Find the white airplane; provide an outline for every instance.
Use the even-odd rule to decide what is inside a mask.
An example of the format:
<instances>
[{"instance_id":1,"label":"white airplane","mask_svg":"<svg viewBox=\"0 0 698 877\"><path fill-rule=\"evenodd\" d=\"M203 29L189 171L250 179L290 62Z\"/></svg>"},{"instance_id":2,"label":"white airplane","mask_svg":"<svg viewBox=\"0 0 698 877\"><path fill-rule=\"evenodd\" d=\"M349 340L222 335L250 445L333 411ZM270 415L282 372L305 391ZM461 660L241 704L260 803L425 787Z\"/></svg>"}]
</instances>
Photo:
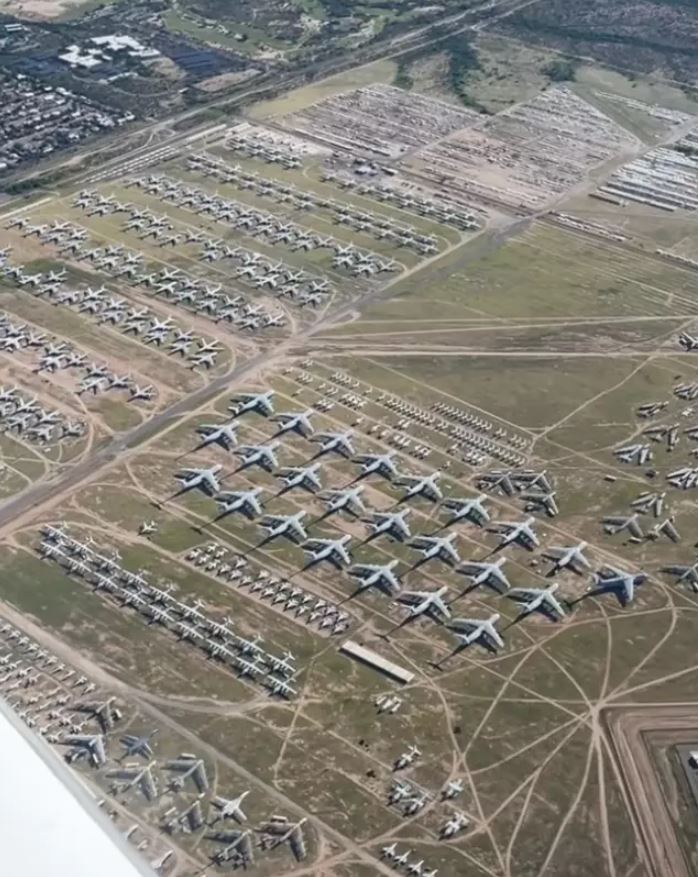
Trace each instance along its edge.
<instances>
[{"instance_id":1,"label":"white airplane","mask_svg":"<svg viewBox=\"0 0 698 877\"><path fill-rule=\"evenodd\" d=\"M194 450L198 450L215 443L221 445L225 450L229 450L237 444L237 425L234 420L224 424L202 424L196 428L196 432L203 436L201 441Z\"/></svg>"},{"instance_id":2,"label":"white airplane","mask_svg":"<svg viewBox=\"0 0 698 877\"><path fill-rule=\"evenodd\" d=\"M400 581L393 571L398 564L398 560L393 560L383 565L367 564L355 564L348 571L349 575L359 579L361 583L360 590L374 586L386 589L389 593L394 595L400 591Z\"/></svg>"},{"instance_id":3,"label":"white airplane","mask_svg":"<svg viewBox=\"0 0 698 877\"><path fill-rule=\"evenodd\" d=\"M595 576L595 583L599 591L615 590L618 593L621 603L625 604L630 603L634 599L636 587L642 584L647 580L647 576L643 573L636 574L628 573L613 567L607 567Z\"/></svg>"},{"instance_id":4,"label":"white airplane","mask_svg":"<svg viewBox=\"0 0 698 877\"><path fill-rule=\"evenodd\" d=\"M425 477L409 475L397 477L396 484L407 486L407 490L402 498L403 501L419 495L421 495L435 502L442 499L443 495L437 483L441 476L441 472L437 471Z\"/></svg>"},{"instance_id":5,"label":"white airplane","mask_svg":"<svg viewBox=\"0 0 698 877\"><path fill-rule=\"evenodd\" d=\"M381 534L386 533L396 540L401 541L411 536L411 532L407 522L407 518L410 513L410 509L405 509L400 512L394 513L385 513L377 512L373 514L373 518L368 524L372 538Z\"/></svg>"},{"instance_id":6,"label":"white airplane","mask_svg":"<svg viewBox=\"0 0 698 877\"><path fill-rule=\"evenodd\" d=\"M444 599L445 596L448 592L449 588L445 586L435 591L405 591L397 597L399 601L410 605L409 611L410 617L415 617L426 613L437 619L444 618L449 619L452 614Z\"/></svg>"},{"instance_id":7,"label":"white airplane","mask_svg":"<svg viewBox=\"0 0 698 877\"><path fill-rule=\"evenodd\" d=\"M322 485L318 474L320 470L320 465L316 464L305 467L289 467L281 471L280 476L284 483L284 492L292 489L296 487L301 487L311 492L322 489Z\"/></svg>"},{"instance_id":8,"label":"white airplane","mask_svg":"<svg viewBox=\"0 0 698 877\"><path fill-rule=\"evenodd\" d=\"M279 466L275 453L277 447L279 447L279 442L274 442L264 445L242 445L235 451L241 456L241 461L240 468L246 468L253 465L257 465L269 471Z\"/></svg>"},{"instance_id":9,"label":"white airplane","mask_svg":"<svg viewBox=\"0 0 698 877\"><path fill-rule=\"evenodd\" d=\"M559 587L558 583L554 583L547 588L542 589L538 588L514 588L509 591L509 596L515 599L521 599L525 603L521 613L526 615L536 610L540 609L548 612L559 620L563 619L566 613L563 607L556 597L554 596Z\"/></svg>"},{"instance_id":10,"label":"white airplane","mask_svg":"<svg viewBox=\"0 0 698 877\"><path fill-rule=\"evenodd\" d=\"M332 563L339 566L343 563L349 565L351 564L351 559L346 547L351 540L351 535L346 535L336 540L319 538L312 538L303 543L303 548L311 555L310 564L315 564L327 559Z\"/></svg>"},{"instance_id":11,"label":"white airplane","mask_svg":"<svg viewBox=\"0 0 698 877\"><path fill-rule=\"evenodd\" d=\"M463 563L458 567L458 571L472 579L474 587L482 584L486 584L499 591L506 591L509 587L509 582L502 569L507 560L504 556L492 563L467 561Z\"/></svg>"},{"instance_id":12,"label":"white airplane","mask_svg":"<svg viewBox=\"0 0 698 877\"><path fill-rule=\"evenodd\" d=\"M366 511L366 508L361 497L365 487L361 485L351 489L328 491L326 495L327 507L327 512L331 513L345 509L352 514Z\"/></svg>"},{"instance_id":13,"label":"white airplane","mask_svg":"<svg viewBox=\"0 0 698 877\"><path fill-rule=\"evenodd\" d=\"M242 803L249 794L249 791L245 791L234 799L227 799L220 797L214 797L211 802L219 811L219 819L233 818L239 823L246 821L247 817L241 807Z\"/></svg>"},{"instance_id":14,"label":"white airplane","mask_svg":"<svg viewBox=\"0 0 698 877\"><path fill-rule=\"evenodd\" d=\"M329 432L318 433L312 440L320 443L320 450L316 456L329 452L335 451L341 455L347 457L352 457L355 453L351 440L353 432L349 430L343 433Z\"/></svg>"},{"instance_id":15,"label":"white airplane","mask_svg":"<svg viewBox=\"0 0 698 877\"><path fill-rule=\"evenodd\" d=\"M241 401L237 404L233 406L235 417L249 411L255 411L269 417L274 411L272 400L276 394L272 389L265 392L257 394L245 393L238 395Z\"/></svg>"},{"instance_id":16,"label":"white airplane","mask_svg":"<svg viewBox=\"0 0 698 877\"><path fill-rule=\"evenodd\" d=\"M580 575L584 569L590 569L590 564L583 552L587 546L587 542L583 541L575 546L554 546L543 551L543 555L554 562L552 573L558 572L563 569L568 568Z\"/></svg>"},{"instance_id":17,"label":"white airplane","mask_svg":"<svg viewBox=\"0 0 698 877\"><path fill-rule=\"evenodd\" d=\"M412 547L421 552L425 561L432 559L437 558L447 563L460 563L460 557L456 548L453 544L457 537L457 533L453 533L445 537L419 535L413 538L408 544Z\"/></svg>"},{"instance_id":18,"label":"white airplane","mask_svg":"<svg viewBox=\"0 0 698 877\"><path fill-rule=\"evenodd\" d=\"M521 522L495 522L489 529L500 534L500 540L499 544L500 548L504 547L510 544L517 543L529 550L532 550L539 545L539 540L533 529L535 522L534 517L530 517Z\"/></svg>"},{"instance_id":19,"label":"white airplane","mask_svg":"<svg viewBox=\"0 0 698 877\"><path fill-rule=\"evenodd\" d=\"M482 640L491 647L504 647L504 642L496 629L496 625L501 616L495 613L487 619L462 618L454 619L448 627L453 630L461 645L465 647Z\"/></svg>"},{"instance_id":20,"label":"white airplane","mask_svg":"<svg viewBox=\"0 0 698 877\"><path fill-rule=\"evenodd\" d=\"M452 498L448 498L444 500L443 505L454 513L448 523L451 524L463 520L468 520L480 526L483 526L490 521L490 515L488 511L485 507L485 503L488 499L487 494L482 494L474 499Z\"/></svg>"},{"instance_id":21,"label":"white airplane","mask_svg":"<svg viewBox=\"0 0 698 877\"><path fill-rule=\"evenodd\" d=\"M394 859L396 854L397 843L393 843L390 845L388 845L382 848L381 853L381 857L387 858Z\"/></svg>"},{"instance_id":22,"label":"white airplane","mask_svg":"<svg viewBox=\"0 0 698 877\"><path fill-rule=\"evenodd\" d=\"M398 869L406 864L413 850L407 850L399 856L395 856L393 860L396 867Z\"/></svg>"},{"instance_id":23,"label":"white airplane","mask_svg":"<svg viewBox=\"0 0 698 877\"><path fill-rule=\"evenodd\" d=\"M459 778L459 779L447 782L446 785L442 791L442 798L445 800L450 800L456 797L464 791L464 784L463 780Z\"/></svg>"},{"instance_id":24,"label":"white airplane","mask_svg":"<svg viewBox=\"0 0 698 877\"><path fill-rule=\"evenodd\" d=\"M257 516L262 514L263 510L258 498L263 491L261 487L245 491L232 491L219 493L216 499L219 505L219 512L216 521L236 511L241 511L245 514L248 514L250 510Z\"/></svg>"},{"instance_id":25,"label":"white airplane","mask_svg":"<svg viewBox=\"0 0 698 877\"><path fill-rule=\"evenodd\" d=\"M364 477L374 473L377 473L389 479L391 479L399 474L394 460L395 454L391 452L384 454L366 454L355 457L355 461L361 465L362 469L360 477Z\"/></svg>"},{"instance_id":26,"label":"white airplane","mask_svg":"<svg viewBox=\"0 0 698 877\"><path fill-rule=\"evenodd\" d=\"M305 540L309 537L306 530L302 523L308 513L305 511L300 511L293 515L265 515L260 522L261 527L266 530L265 542L271 540L279 536L285 535L294 540Z\"/></svg>"},{"instance_id":27,"label":"white airplane","mask_svg":"<svg viewBox=\"0 0 698 877\"><path fill-rule=\"evenodd\" d=\"M304 437L306 437L315 431L309 419L316 413L313 409L308 409L303 412L283 412L273 416L272 419L279 422L281 424L277 434L294 431Z\"/></svg>"},{"instance_id":28,"label":"white airplane","mask_svg":"<svg viewBox=\"0 0 698 877\"><path fill-rule=\"evenodd\" d=\"M200 488L210 495L214 495L220 492L220 483L216 476L223 469L222 465L218 464L210 468L186 468L174 477L181 482L181 488L176 495L180 495L189 490L195 488Z\"/></svg>"}]
</instances>

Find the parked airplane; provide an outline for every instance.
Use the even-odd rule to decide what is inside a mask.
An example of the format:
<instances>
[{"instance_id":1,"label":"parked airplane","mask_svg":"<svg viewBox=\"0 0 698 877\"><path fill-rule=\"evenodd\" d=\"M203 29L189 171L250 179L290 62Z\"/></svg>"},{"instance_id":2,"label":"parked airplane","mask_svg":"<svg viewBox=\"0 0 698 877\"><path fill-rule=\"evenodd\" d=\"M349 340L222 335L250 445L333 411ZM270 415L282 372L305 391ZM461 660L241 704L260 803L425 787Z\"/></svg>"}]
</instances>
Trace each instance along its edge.
<instances>
[{"instance_id":1,"label":"parked airplane","mask_svg":"<svg viewBox=\"0 0 698 877\"><path fill-rule=\"evenodd\" d=\"M640 525L638 513L626 517L620 516L611 516L603 518L602 522L606 533L613 535L623 530L627 530L633 538L640 540L644 538L644 533Z\"/></svg>"},{"instance_id":2,"label":"parked airplane","mask_svg":"<svg viewBox=\"0 0 698 877\"><path fill-rule=\"evenodd\" d=\"M369 539L373 538L383 533L387 534L397 541L403 541L411 536L411 532L407 522L407 518L410 513L410 509L405 509L398 513L387 513L377 512L373 513L372 520L367 523L371 532Z\"/></svg>"},{"instance_id":3,"label":"parked airplane","mask_svg":"<svg viewBox=\"0 0 698 877\"><path fill-rule=\"evenodd\" d=\"M670 565L661 568L661 571L675 576L677 582L685 582L689 583L694 591L698 591L698 563L691 565Z\"/></svg>"},{"instance_id":4,"label":"parked airplane","mask_svg":"<svg viewBox=\"0 0 698 877\"><path fill-rule=\"evenodd\" d=\"M468 520L480 526L484 526L491 519L488 511L485 507L485 503L488 499L487 494L482 494L475 499L453 498L447 498L443 501L443 505L454 513L448 523L451 524L463 520Z\"/></svg>"},{"instance_id":5,"label":"parked airplane","mask_svg":"<svg viewBox=\"0 0 698 877\"><path fill-rule=\"evenodd\" d=\"M338 511L345 510L353 514L366 511L366 508L361 498L365 487L361 485L354 488L343 490L333 490L327 491L325 497L327 504L327 514Z\"/></svg>"},{"instance_id":6,"label":"parked airplane","mask_svg":"<svg viewBox=\"0 0 698 877\"><path fill-rule=\"evenodd\" d=\"M509 587L509 582L502 569L507 560L504 556L494 562L480 562L468 561L464 562L458 567L458 571L472 579L474 586L485 584L492 587L499 592L506 591Z\"/></svg>"},{"instance_id":7,"label":"parked airplane","mask_svg":"<svg viewBox=\"0 0 698 877\"><path fill-rule=\"evenodd\" d=\"M345 457L352 457L355 453L351 440L353 432L349 430L343 433L331 432L324 432L316 434L311 441L320 442L320 449L316 455L317 456L334 451Z\"/></svg>"},{"instance_id":8,"label":"parked airplane","mask_svg":"<svg viewBox=\"0 0 698 877\"><path fill-rule=\"evenodd\" d=\"M267 533L265 541L271 540L279 536L287 536L293 541L300 540L304 540L308 538L307 531L301 522L306 518L308 513L304 510L292 515L265 515L259 524L265 529Z\"/></svg>"},{"instance_id":9,"label":"parked airplane","mask_svg":"<svg viewBox=\"0 0 698 877\"><path fill-rule=\"evenodd\" d=\"M193 450L199 450L211 444L220 444L225 450L229 450L237 444L237 425L234 420L224 424L202 424L196 428L196 432L203 436L202 440Z\"/></svg>"},{"instance_id":10,"label":"parked airplane","mask_svg":"<svg viewBox=\"0 0 698 877\"><path fill-rule=\"evenodd\" d=\"M266 470L271 471L279 466L275 451L279 446L279 442L273 441L265 445L242 445L235 451L240 455L241 459L240 468L246 468L250 466L257 465Z\"/></svg>"},{"instance_id":11,"label":"parked airplane","mask_svg":"<svg viewBox=\"0 0 698 877\"><path fill-rule=\"evenodd\" d=\"M247 817L243 811L241 806L246 797L249 795L249 791L245 791L236 798L232 799L228 799L218 796L212 798L212 803L219 811L219 819L233 818L240 823L246 821Z\"/></svg>"},{"instance_id":12,"label":"parked airplane","mask_svg":"<svg viewBox=\"0 0 698 877\"><path fill-rule=\"evenodd\" d=\"M240 511L249 517L251 511L254 516L262 515L263 510L258 498L263 491L261 487L246 491L228 491L220 493L216 497L219 507L219 513L215 520L219 520L233 512Z\"/></svg>"},{"instance_id":13,"label":"parked airplane","mask_svg":"<svg viewBox=\"0 0 698 877\"><path fill-rule=\"evenodd\" d=\"M442 798L445 800L450 800L456 797L464 791L464 782L460 778L452 781L448 781L442 791Z\"/></svg>"},{"instance_id":14,"label":"parked airplane","mask_svg":"<svg viewBox=\"0 0 698 877\"><path fill-rule=\"evenodd\" d=\"M453 630L461 645L466 647L476 642L483 641L489 648L504 647L504 641L495 627L501 616L495 613L487 619L463 618L454 619L448 627Z\"/></svg>"},{"instance_id":15,"label":"parked airplane","mask_svg":"<svg viewBox=\"0 0 698 877\"><path fill-rule=\"evenodd\" d=\"M539 609L548 613L559 620L563 619L566 613L563 607L556 597L554 596L559 587L558 583L554 583L547 588L514 588L509 591L509 596L515 599L520 599L525 603L521 613L525 615Z\"/></svg>"},{"instance_id":16,"label":"parked airplane","mask_svg":"<svg viewBox=\"0 0 698 877\"><path fill-rule=\"evenodd\" d=\"M605 592L611 590L617 591L620 602L624 605L631 602L634 598L635 594L635 588L643 583L647 580L647 576L643 573L637 574L628 573L613 567L607 567L595 576L595 581L596 587L593 592Z\"/></svg>"},{"instance_id":17,"label":"parked airplane","mask_svg":"<svg viewBox=\"0 0 698 877\"><path fill-rule=\"evenodd\" d=\"M124 757L131 757L139 755L147 759L152 759L153 753L150 740L159 732L156 728L150 734L142 736L125 735L120 739L125 748L125 753Z\"/></svg>"},{"instance_id":18,"label":"parked airplane","mask_svg":"<svg viewBox=\"0 0 698 877\"><path fill-rule=\"evenodd\" d=\"M281 424L278 430L277 434L294 431L304 437L306 437L315 431L309 419L316 413L313 409L308 409L302 412L283 412L273 416L272 419L279 422Z\"/></svg>"},{"instance_id":19,"label":"parked airplane","mask_svg":"<svg viewBox=\"0 0 698 877\"><path fill-rule=\"evenodd\" d=\"M356 564L348 570L349 575L359 579L361 583L360 590L374 586L385 589L391 594L396 594L400 589L400 581L393 571L398 564L398 560L393 560L385 564L380 565L372 564Z\"/></svg>"},{"instance_id":20,"label":"parked airplane","mask_svg":"<svg viewBox=\"0 0 698 877\"><path fill-rule=\"evenodd\" d=\"M489 529L500 534L500 540L499 547L502 548L510 544L517 543L529 550L532 550L539 545L539 540L533 529L535 522L534 517L530 517L521 522L496 522L491 525Z\"/></svg>"},{"instance_id":21,"label":"parked airplane","mask_svg":"<svg viewBox=\"0 0 698 877\"><path fill-rule=\"evenodd\" d=\"M318 474L320 470L320 464L316 464L305 467L289 467L281 470L279 474L284 483L284 491L299 487L303 488L311 492L322 489L322 485Z\"/></svg>"},{"instance_id":22,"label":"parked airplane","mask_svg":"<svg viewBox=\"0 0 698 877\"><path fill-rule=\"evenodd\" d=\"M337 566L341 566L343 563L348 565L352 562L346 547L351 540L351 535L346 535L336 540L319 538L312 538L303 543L303 548L312 556L308 565L313 565L322 561L327 560Z\"/></svg>"},{"instance_id":23,"label":"parked airplane","mask_svg":"<svg viewBox=\"0 0 698 877\"><path fill-rule=\"evenodd\" d=\"M460 562L460 557L454 543L457 537L457 533L453 533L448 536L442 537L419 535L413 538L408 544L422 553L423 557L423 562L436 558L450 564Z\"/></svg>"},{"instance_id":24,"label":"parked airplane","mask_svg":"<svg viewBox=\"0 0 698 877\"><path fill-rule=\"evenodd\" d=\"M445 586L435 591L404 591L398 597L398 601L410 604L409 613L412 618L425 613L439 620L442 618L450 619L451 612L444 599L445 596L448 592L448 587Z\"/></svg>"},{"instance_id":25,"label":"parked airplane","mask_svg":"<svg viewBox=\"0 0 698 877\"><path fill-rule=\"evenodd\" d=\"M240 403L230 407L234 410L234 416L238 416L249 411L255 411L266 416L270 416L274 411L272 400L275 395L273 389L259 394L247 393L239 394Z\"/></svg>"},{"instance_id":26,"label":"parked airplane","mask_svg":"<svg viewBox=\"0 0 698 877\"><path fill-rule=\"evenodd\" d=\"M177 496L193 488L200 488L210 495L214 495L220 492L220 483L216 476L223 469L222 465L218 464L208 468L185 468L174 477L181 482L181 489L174 495Z\"/></svg>"},{"instance_id":27,"label":"parked airplane","mask_svg":"<svg viewBox=\"0 0 698 877\"><path fill-rule=\"evenodd\" d=\"M581 574L584 569L590 569L590 564L583 552L587 548L587 543L583 541L575 546L554 546L543 551L543 555L554 562L552 573L568 568L574 572Z\"/></svg>"},{"instance_id":28,"label":"parked airplane","mask_svg":"<svg viewBox=\"0 0 698 877\"><path fill-rule=\"evenodd\" d=\"M394 452L390 452L385 454L366 454L355 457L355 461L361 465L362 469L361 473L359 477L364 477L374 473L379 474L389 479L391 479L399 474L394 460L395 456Z\"/></svg>"},{"instance_id":29,"label":"parked airplane","mask_svg":"<svg viewBox=\"0 0 698 877\"><path fill-rule=\"evenodd\" d=\"M399 476L396 480L397 484L406 486L407 490L402 498L402 501L421 495L434 502L441 500L443 495L437 483L441 476L441 472L437 471L430 475L422 477L409 475Z\"/></svg>"}]
</instances>

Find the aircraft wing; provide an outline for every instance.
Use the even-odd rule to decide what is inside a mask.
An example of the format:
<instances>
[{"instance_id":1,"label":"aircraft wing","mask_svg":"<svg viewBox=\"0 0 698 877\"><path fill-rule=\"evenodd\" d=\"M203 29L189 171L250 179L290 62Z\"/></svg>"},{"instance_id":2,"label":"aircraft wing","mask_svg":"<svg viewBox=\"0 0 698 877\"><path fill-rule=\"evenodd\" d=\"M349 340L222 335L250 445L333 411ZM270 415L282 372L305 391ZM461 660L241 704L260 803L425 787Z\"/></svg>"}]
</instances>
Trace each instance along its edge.
<instances>
[{"instance_id":1,"label":"aircraft wing","mask_svg":"<svg viewBox=\"0 0 698 877\"><path fill-rule=\"evenodd\" d=\"M495 644L501 648L504 648L505 643L493 624L489 622L485 622L482 626L482 630Z\"/></svg>"},{"instance_id":2,"label":"aircraft wing","mask_svg":"<svg viewBox=\"0 0 698 877\"><path fill-rule=\"evenodd\" d=\"M534 598L540 596L540 590L531 588L513 588L508 592L511 597Z\"/></svg>"},{"instance_id":3,"label":"aircraft wing","mask_svg":"<svg viewBox=\"0 0 698 877\"><path fill-rule=\"evenodd\" d=\"M644 536L643 532L637 521L632 520L627 523L627 528L631 535L641 540Z\"/></svg>"},{"instance_id":4,"label":"aircraft wing","mask_svg":"<svg viewBox=\"0 0 698 877\"><path fill-rule=\"evenodd\" d=\"M402 602L412 605L421 603L427 600L432 596L428 592L420 591L403 591L398 599Z\"/></svg>"},{"instance_id":5,"label":"aircraft wing","mask_svg":"<svg viewBox=\"0 0 698 877\"><path fill-rule=\"evenodd\" d=\"M349 564L351 563L351 559L344 545L336 545L334 551L343 559L345 563Z\"/></svg>"}]
</instances>

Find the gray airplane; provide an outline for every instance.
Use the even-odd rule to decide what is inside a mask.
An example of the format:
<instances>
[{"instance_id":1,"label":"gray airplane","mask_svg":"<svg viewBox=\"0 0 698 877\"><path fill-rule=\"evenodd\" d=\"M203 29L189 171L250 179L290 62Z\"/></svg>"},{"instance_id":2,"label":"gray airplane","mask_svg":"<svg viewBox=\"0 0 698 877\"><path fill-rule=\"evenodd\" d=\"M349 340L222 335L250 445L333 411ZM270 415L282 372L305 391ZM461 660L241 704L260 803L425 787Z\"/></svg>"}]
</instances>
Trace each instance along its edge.
<instances>
[{"instance_id":1,"label":"gray airplane","mask_svg":"<svg viewBox=\"0 0 698 877\"><path fill-rule=\"evenodd\" d=\"M602 522L605 530L608 534L613 535L625 530L635 539L639 540L644 539L644 533L640 525L638 513L628 516L611 516L603 518Z\"/></svg>"},{"instance_id":2,"label":"gray airplane","mask_svg":"<svg viewBox=\"0 0 698 877\"><path fill-rule=\"evenodd\" d=\"M303 543L303 548L311 555L310 564L316 564L326 559L337 566L341 566L342 564L351 565L351 559L347 547L352 538L349 534L335 540L320 538L312 538Z\"/></svg>"},{"instance_id":3,"label":"gray airplane","mask_svg":"<svg viewBox=\"0 0 698 877\"><path fill-rule=\"evenodd\" d=\"M686 583L690 584L693 590L698 592L698 563L691 565L671 565L662 567L661 571L672 575L676 577L676 582Z\"/></svg>"},{"instance_id":4,"label":"gray airplane","mask_svg":"<svg viewBox=\"0 0 698 877\"><path fill-rule=\"evenodd\" d=\"M394 460L395 454L391 452L384 454L366 454L355 457L354 460L361 465L362 470L359 477L365 477L374 473L380 474L390 480L399 474Z\"/></svg>"},{"instance_id":5,"label":"gray airplane","mask_svg":"<svg viewBox=\"0 0 698 877\"><path fill-rule=\"evenodd\" d=\"M635 594L635 588L643 583L647 580L647 576L643 573L636 574L628 573L613 567L607 567L595 576L596 591L602 592L613 590L617 592L620 602L624 605L631 602L634 598Z\"/></svg>"},{"instance_id":6,"label":"gray airplane","mask_svg":"<svg viewBox=\"0 0 698 877\"><path fill-rule=\"evenodd\" d=\"M425 561L438 558L444 562L451 564L460 562L460 557L454 543L457 537L457 533L453 533L448 536L442 537L419 535L413 538L408 544L412 547L421 552Z\"/></svg>"},{"instance_id":7,"label":"gray airplane","mask_svg":"<svg viewBox=\"0 0 698 877\"><path fill-rule=\"evenodd\" d=\"M158 733L158 729L154 729L150 734L142 736L126 735L120 738L125 750L124 757L131 757L139 755L148 760L153 759L153 752L151 742L154 736Z\"/></svg>"},{"instance_id":8,"label":"gray airplane","mask_svg":"<svg viewBox=\"0 0 698 877\"><path fill-rule=\"evenodd\" d=\"M454 619L449 626L463 647L466 647L476 642L482 641L490 648L504 648L504 641L495 626L500 619L500 615L495 613L487 619L465 618Z\"/></svg>"},{"instance_id":9,"label":"gray airplane","mask_svg":"<svg viewBox=\"0 0 698 877\"><path fill-rule=\"evenodd\" d=\"M261 520L260 525L266 532L265 542L271 540L279 536L286 536L293 541L302 540L306 540L308 537L307 531L301 522L307 517L307 511L301 511L293 515L265 515Z\"/></svg>"},{"instance_id":10,"label":"gray airplane","mask_svg":"<svg viewBox=\"0 0 698 877\"><path fill-rule=\"evenodd\" d=\"M552 573L554 573L566 568L571 570L576 573L581 574L584 569L590 569L590 564L583 552L587 547L587 543L583 541L575 546L554 546L543 551L543 555L554 562Z\"/></svg>"},{"instance_id":11,"label":"gray airplane","mask_svg":"<svg viewBox=\"0 0 698 877\"><path fill-rule=\"evenodd\" d=\"M326 453L334 451L347 458L352 457L355 453L351 440L353 432L349 430L343 433L331 432L324 432L316 434L311 441L320 442L320 449L316 456Z\"/></svg>"},{"instance_id":12,"label":"gray airplane","mask_svg":"<svg viewBox=\"0 0 698 877\"><path fill-rule=\"evenodd\" d=\"M355 564L348 571L350 575L360 580L360 590L374 586L385 589L389 594L394 595L400 591L400 582L393 570L398 565L398 560L393 560L383 565L367 564Z\"/></svg>"},{"instance_id":13,"label":"gray airplane","mask_svg":"<svg viewBox=\"0 0 698 877\"><path fill-rule=\"evenodd\" d=\"M228 491L220 493L216 498L219 505L219 512L216 521L236 511L240 511L249 516L250 511L255 515L261 515L263 510L258 498L263 491L261 487L245 491Z\"/></svg>"},{"instance_id":14,"label":"gray airplane","mask_svg":"<svg viewBox=\"0 0 698 877\"><path fill-rule=\"evenodd\" d=\"M302 412L283 412L273 416L272 419L280 423L277 434L294 431L305 438L315 431L309 419L316 413L313 409L307 409Z\"/></svg>"},{"instance_id":15,"label":"gray airplane","mask_svg":"<svg viewBox=\"0 0 698 877\"><path fill-rule=\"evenodd\" d=\"M222 465L218 464L208 468L185 468L178 474L174 477L181 483L181 488L176 495L179 495L194 488L199 488L209 495L214 495L220 492L220 484L217 478L218 473L222 470Z\"/></svg>"},{"instance_id":16,"label":"gray airplane","mask_svg":"<svg viewBox=\"0 0 698 877\"><path fill-rule=\"evenodd\" d=\"M558 583L554 583L547 588L516 588L509 590L509 596L515 599L520 600L524 603L522 614L526 615L537 610L541 610L550 614L556 619L561 620L565 617L565 611L558 599L554 596L559 587Z\"/></svg>"},{"instance_id":17,"label":"gray airplane","mask_svg":"<svg viewBox=\"0 0 698 877\"><path fill-rule=\"evenodd\" d=\"M196 432L203 436L201 441L194 450L199 450L211 444L219 444L226 450L232 449L237 443L237 426L234 420L223 424L202 424L196 428Z\"/></svg>"},{"instance_id":18,"label":"gray airplane","mask_svg":"<svg viewBox=\"0 0 698 877\"><path fill-rule=\"evenodd\" d=\"M335 490L327 491L325 497L327 504L327 514L343 510L345 510L353 514L367 511L361 496L365 488L361 485L354 488L342 490Z\"/></svg>"},{"instance_id":19,"label":"gray airplane","mask_svg":"<svg viewBox=\"0 0 698 877\"><path fill-rule=\"evenodd\" d=\"M474 587L485 583L500 592L506 591L510 586L507 578L502 569L507 559L502 557L495 562L480 562L468 561L464 562L458 567L458 571L472 579Z\"/></svg>"},{"instance_id":20,"label":"gray airplane","mask_svg":"<svg viewBox=\"0 0 698 877\"><path fill-rule=\"evenodd\" d=\"M510 544L516 543L531 551L539 545L539 540L533 529L535 522L534 518L530 517L521 522L496 522L491 525L489 529L499 534L500 538L499 547L502 548Z\"/></svg>"},{"instance_id":21,"label":"gray airplane","mask_svg":"<svg viewBox=\"0 0 698 877\"><path fill-rule=\"evenodd\" d=\"M249 411L255 411L266 416L270 416L274 411L272 400L275 395L273 389L259 394L247 393L239 394L239 402L233 406L235 417Z\"/></svg>"},{"instance_id":22,"label":"gray airplane","mask_svg":"<svg viewBox=\"0 0 698 877\"><path fill-rule=\"evenodd\" d=\"M280 476L284 483L284 491L292 489L296 487L301 487L311 492L322 489L322 485L318 474L320 470L320 464L315 464L305 467L289 467L281 471Z\"/></svg>"},{"instance_id":23,"label":"gray airplane","mask_svg":"<svg viewBox=\"0 0 698 877\"><path fill-rule=\"evenodd\" d=\"M475 499L453 498L446 498L443 502L444 507L448 508L453 513L448 523L451 524L463 520L468 520L480 526L484 526L490 519L489 513L485 506L485 502L489 499L486 494L482 494Z\"/></svg>"},{"instance_id":24,"label":"gray airplane","mask_svg":"<svg viewBox=\"0 0 698 877\"><path fill-rule=\"evenodd\" d=\"M434 502L441 500L443 495L437 483L441 476L441 472L437 471L428 476L417 476L409 475L401 476L396 479L396 484L408 487L402 498L403 501L421 495Z\"/></svg>"},{"instance_id":25,"label":"gray airplane","mask_svg":"<svg viewBox=\"0 0 698 877\"><path fill-rule=\"evenodd\" d=\"M249 795L249 791L245 791L236 798L232 799L226 799L219 796L212 798L212 804L218 809L219 813L218 819L225 819L232 818L241 823L247 820L247 817L243 811L241 806L245 799Z\"/></svg>"},{"instance_id":26,"label":"gray airplane","mask_svg":"<svg viewBox=\"0 0 698 877\"><path fill-rule=\"evenodd\" d=\"M267 471L271 471L279 466L275 453L276 449L279 447L279 442L274 441L264 445L241 445L235 452L241 456L240 468L246 468L254 465L258 465Z\"/></svg>"},{"instance_id":27,"label":"gray airplane","mask_svg":"<svg viewBox=\"0 0 698 877\"><path fill-rule=\"evenodd\" d=\"M404 591L398 596L398 600L409 605L409 611L410 617L414 617L424 614L428 614L438 620L442 618L449 619L451 616L451 612L444 599L445 596L448 592L448 587L444 586L435 591Z\"/></svg>"}]
</instances>

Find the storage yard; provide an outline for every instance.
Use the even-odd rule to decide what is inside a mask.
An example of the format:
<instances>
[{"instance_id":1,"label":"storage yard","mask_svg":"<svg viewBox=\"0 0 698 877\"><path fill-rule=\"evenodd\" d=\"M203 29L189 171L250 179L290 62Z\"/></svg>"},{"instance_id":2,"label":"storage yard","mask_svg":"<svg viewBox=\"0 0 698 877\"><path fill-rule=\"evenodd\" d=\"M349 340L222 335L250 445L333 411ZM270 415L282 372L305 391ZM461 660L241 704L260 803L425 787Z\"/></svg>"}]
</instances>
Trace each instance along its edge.
<instances>
[{"instance_id":1,"label":"storage yard","mask_svg":"<svg viewBox=\"0 0 698 877\"><path fill-rule=\"evenodd\" d=\"M47 195L9 203L0 217L0 379L2 582L0 586L0 691L27 726L76 769L117 825L161 875L215 875L241 869L260 874L528 877L557 874L663 877L662 850L670 850L679 875L683 855L660 781L637 790L651 770L619 716L652 711L653 726L692 696L698 570L694 547L698 378L694 264L684 242L695 222L693 146L698 116L647 105L653 136L642 137L610 112L622 99L555 86L492 117L379 83L338 94L281 116L217 124L169 147L156 142ZM635 236L642 223L658 226L652 247Z\"/></svg>"}]
</instances>

